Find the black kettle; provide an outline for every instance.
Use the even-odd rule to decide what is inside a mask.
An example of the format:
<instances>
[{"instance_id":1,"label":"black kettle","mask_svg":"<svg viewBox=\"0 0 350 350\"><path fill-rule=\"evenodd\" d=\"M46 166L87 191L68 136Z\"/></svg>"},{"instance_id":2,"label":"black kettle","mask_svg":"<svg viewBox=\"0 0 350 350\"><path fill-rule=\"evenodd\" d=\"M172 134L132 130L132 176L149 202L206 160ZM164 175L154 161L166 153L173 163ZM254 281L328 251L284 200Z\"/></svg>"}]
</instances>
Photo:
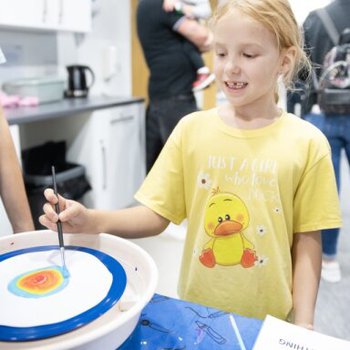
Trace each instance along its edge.
<instances>
[{"instance_id":1,"label":"black kettle","mask_svg":"<svg viewBox=\"0 0 350 350\"><path fill-rule=\"evenodd\" d=\"M67 89L65 92L65 97L87 97L90 88L93 84L95 80L95 76L94 73L90 67L83 65L71 65L66 67L68 74L68 84ZM87 71L90 75L89 81L90 80L89 84L86 82L88 81L87 76Z\"/></svg>"}]
</instances>

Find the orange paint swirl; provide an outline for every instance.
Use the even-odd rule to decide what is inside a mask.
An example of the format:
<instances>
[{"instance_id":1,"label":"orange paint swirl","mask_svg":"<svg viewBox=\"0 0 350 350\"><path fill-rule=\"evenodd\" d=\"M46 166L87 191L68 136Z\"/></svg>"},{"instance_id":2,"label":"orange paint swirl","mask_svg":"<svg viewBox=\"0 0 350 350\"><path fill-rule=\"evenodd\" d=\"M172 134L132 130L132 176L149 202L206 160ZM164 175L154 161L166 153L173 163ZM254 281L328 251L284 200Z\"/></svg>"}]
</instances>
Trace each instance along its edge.
<instances>
[{"instance_id":1,"label":"orange paint swirl","mask_svg":"<svg viewBox=\"0 0 350 350\"><path fill-rule=\"evenodd\" d=\"M27 292L42 295L40 294L45 294L49 293L57 288L57 286L61 285L63 281L63 277L61 273L56 270L52 269L50 270L46 270L36 271L26 275L21 278L17 281L17 286L18 288Z\"/></svg>"}]
</instances>

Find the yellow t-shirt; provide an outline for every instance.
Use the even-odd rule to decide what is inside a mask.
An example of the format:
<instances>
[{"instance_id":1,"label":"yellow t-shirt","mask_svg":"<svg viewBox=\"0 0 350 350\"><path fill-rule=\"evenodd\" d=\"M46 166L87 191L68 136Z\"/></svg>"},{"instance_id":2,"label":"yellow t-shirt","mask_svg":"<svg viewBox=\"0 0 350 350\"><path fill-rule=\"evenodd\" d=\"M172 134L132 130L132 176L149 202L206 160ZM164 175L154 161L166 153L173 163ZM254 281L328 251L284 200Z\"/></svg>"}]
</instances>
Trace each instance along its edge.
<instances>
[{"instance_id":1,"label":"yellow t-shirt","mask_svg":"<svg viewBox=\"0 0 350 350\"><path fill-rule=\"evenodd\" d=\"M208 111L196 112L182 119L173 132L154 166L136 195L136 199L159 214L175 223L188 219L187 232L178 289L180 298L243 315L263 319L267 313L285 320L292 309L292 272L291 249L294 233L339 227L341 223L338 197L328 142L322 133L309 123L291 114L285 113L271 125L253 130L240 130L228 126L219 118L216 108Z\"/></svg>"}]
</instances>

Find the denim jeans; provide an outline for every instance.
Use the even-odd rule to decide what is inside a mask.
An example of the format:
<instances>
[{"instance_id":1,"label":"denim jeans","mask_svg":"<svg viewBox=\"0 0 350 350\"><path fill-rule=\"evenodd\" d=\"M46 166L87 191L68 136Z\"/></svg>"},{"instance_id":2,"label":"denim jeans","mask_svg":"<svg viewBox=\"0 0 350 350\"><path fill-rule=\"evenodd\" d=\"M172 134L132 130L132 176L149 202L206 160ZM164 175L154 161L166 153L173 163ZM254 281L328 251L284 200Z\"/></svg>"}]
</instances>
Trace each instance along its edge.
<instances>
[{"instance_id":1,"label":"denim jeans","mask_svg":"<svg viewBox=\"0 0 350 350\"><path fill-rule=\"evenodd\" d=\"M187 95L180 95L164 99L151 101L147 109L146 118L146 150L147 172L151 169L161 150L179 120L184 116L197 110L196 100L193 94Z\"/></svg>"},{"instance_id":2,"label":"denim jeans","mask_svg":"<svg viewBox=\"0 0 350 350\"><path fill-rule=\"evenodd\" d=\"M338 115L326 116L323 114L319 114L309 113L304 118L320 129L326 135L331 147L333 165L337 182L338 192L340 192L341 179L340 178L341 150L344 149L349 165L350 163L350 115ZM339 233L339 229L329 229L322 232L323 255L329 258L334 258L337 253L337 248Z\"/></svg>"}]
</instances>

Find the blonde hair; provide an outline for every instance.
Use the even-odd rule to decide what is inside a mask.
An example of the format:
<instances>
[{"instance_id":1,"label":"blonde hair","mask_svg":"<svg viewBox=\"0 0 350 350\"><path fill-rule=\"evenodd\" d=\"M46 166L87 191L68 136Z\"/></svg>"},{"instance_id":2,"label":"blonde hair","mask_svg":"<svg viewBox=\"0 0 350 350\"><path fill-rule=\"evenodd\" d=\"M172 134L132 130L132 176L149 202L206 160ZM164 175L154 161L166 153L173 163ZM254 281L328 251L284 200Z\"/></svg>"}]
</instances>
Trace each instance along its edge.
<instances>
[{"instance_id":1,"label":"blonde hair","mask_svg":"<svg viewBox=\"0 0 350 350\"><path fill-rule=\"evenodd\" d=\"M292 68L282 76L285 88L292 89L294 86L294 82L301 70L305 73L311 71L311 64L303 49L303 35L301 29L298 25L288 0L228 0L216 9L210 21L210 26L214 27L220 19L229 15L232 10L237 10L246 15L261 23L275 35L280 52L284 49L294 47L296 51L295 58Z\"/></svg>"}]
</instances>

